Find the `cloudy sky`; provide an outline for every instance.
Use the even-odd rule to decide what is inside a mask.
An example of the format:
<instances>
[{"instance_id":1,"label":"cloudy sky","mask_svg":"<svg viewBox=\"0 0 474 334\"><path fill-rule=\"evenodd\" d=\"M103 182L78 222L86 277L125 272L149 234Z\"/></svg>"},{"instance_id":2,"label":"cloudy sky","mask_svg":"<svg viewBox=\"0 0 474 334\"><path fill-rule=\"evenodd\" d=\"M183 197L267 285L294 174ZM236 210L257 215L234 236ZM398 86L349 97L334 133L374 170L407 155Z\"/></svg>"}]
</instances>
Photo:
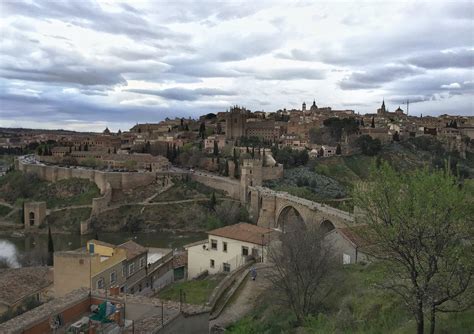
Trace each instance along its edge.
<instances>
[{"instance_id":1,"label":"cloudy sky","mask_svg":"<svg viewBox=\"0 0 474 334\"><path fill-rule=\"evenodd\" d=\"M453 114L474 115L474 7L471 1L294 1L290 2L264 1L153 1L57 1L33 0L28 2L0 0L0 126L13 126L100 131L107 126L113 130L127 129L137 122L155 122L168 117L193 117L210 112L225 111L230 105L239 104L253 110L275 111L280 108L299 108L304 100L309 105L315 98L318 105L355 110L360 113L373 112L384 98L392 111L409 98L411 114Z\"/></svg>"}]
</instances>

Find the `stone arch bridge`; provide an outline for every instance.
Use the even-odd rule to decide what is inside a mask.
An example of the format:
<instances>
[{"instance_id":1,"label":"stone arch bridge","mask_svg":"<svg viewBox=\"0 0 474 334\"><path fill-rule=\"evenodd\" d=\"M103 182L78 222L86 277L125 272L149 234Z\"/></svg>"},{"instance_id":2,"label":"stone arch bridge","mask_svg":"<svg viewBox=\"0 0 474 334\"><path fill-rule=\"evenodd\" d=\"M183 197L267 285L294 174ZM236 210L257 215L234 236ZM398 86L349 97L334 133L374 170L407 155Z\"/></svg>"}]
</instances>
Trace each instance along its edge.
<instances>
[{"instance_id":1,"label":"stone arch bridge","mask_svg":"<svg viewBox=\"0 0 474 334\"><path fill-rule=\"evenodd\" d=\"M354 216L347 212L322 204L291 195L285 192L279 192L260 186L255 187L248 187L246 196L250 201L249 205L251 217L261 226L279 229L283 231L299 224L307 225L311 224L315 224L326 232L335 228L351 226L355 224Z\"/></svg>"}]
</instances>

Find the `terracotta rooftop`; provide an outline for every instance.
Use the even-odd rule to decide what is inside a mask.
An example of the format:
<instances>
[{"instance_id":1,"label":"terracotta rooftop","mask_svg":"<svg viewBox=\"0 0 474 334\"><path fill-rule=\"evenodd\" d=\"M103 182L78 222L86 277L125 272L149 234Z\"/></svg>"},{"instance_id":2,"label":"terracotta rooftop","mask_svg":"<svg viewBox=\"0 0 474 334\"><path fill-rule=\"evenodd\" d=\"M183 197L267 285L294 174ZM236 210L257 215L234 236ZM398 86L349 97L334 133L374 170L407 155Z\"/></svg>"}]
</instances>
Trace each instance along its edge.
<instances>
[{"instance_id":1,"label":"terracotta rooftop","mask_svg":"<svg viewBox=\"0 0 474 334\"><path fill-rule=\"evenodd\" d=\"M4 269L0 270L0 303L10 306L14 304L22 299L42 290L53 284L53 276L52 269L48 267L23 267L25 268Z\"/></svg>"},{"instance_id":2,"label":"terracotta rooftop","mask_svg":"<svg viewBox=\"0 0 474 334\"><path fill-rule=\"evenodd\" d=\"M94 243L94 244L106 247L115 248L116 246L117 245L113 245L113 244L98 240L94 239L90 240L89 239L88 243Z\"/></svg>"},{"instance_id":3,"label":"terracotta rooftop","mask_svg":"<svg viewBox=\"0 0 474 334\"><path fill-rule=\"evenodd\" d=\"M213 230L208 232L209 235L212 235L242 241L260 245L266 245L269 241L270 237L269 235L273 230L259 226L247 223L237 223L239 224L231 225L227 226ZM262 239L262 235L264 236Z\"/></svg>"},{"instance_id":4,"label":"terracotta rooftop","mask_svg":"<svg viewBox=\"0 0 474 334\"><path fill-rule=\"evenodd\" d=\"M361 225L359 226L347 227L343 228L339 228L337 229L341 234L344 238L345 238L355 246L358 247L362 247L367 246L371 244L367 238L367 234L368 230L366 225Z\"/></svg>"},{"instance_id":5,"label":"terracotta rooftop","mask_svg":"<svg viewBox=\"0 0 474 334\"><path fill-rule=\"evenodd\" d=\"M128 241L116 247L119 248L124 249L126 250L126 254L127 260L133 259L134 258L142 254L147 252L146 248L131 240Z\"/></svg>"}]
</instances>

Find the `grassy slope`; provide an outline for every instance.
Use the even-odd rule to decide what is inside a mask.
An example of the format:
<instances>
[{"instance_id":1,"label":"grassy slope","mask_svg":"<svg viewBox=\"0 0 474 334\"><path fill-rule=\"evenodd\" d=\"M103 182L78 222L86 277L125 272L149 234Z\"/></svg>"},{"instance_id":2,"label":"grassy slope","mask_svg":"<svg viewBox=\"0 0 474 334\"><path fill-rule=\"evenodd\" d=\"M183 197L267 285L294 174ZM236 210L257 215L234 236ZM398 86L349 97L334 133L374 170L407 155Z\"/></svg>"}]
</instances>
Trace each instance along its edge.
<instances>
[{"instance_id":1,"label":"grassy slope","mask_svg":"<svg viewBox=\"0 0 474 334\"><path fill-rule=\"evenodd\" d=\"M188 199L203 198L209 199L212 193L215 192L217 198L220 196L220 192L215 190L200 183L193 181L174 180L174 185L170 189L154 198L153 202L171 201Z\"/></svg>"},{"instance_id":2,"label":"grassy slope","mask_svg":"<svg viewBox=\"0 0 474 334\"><path fill-rule=\"evenodd\" d=\"M204 278L206 279L181 282L175 283L167 287L158 293L158 297L169 300L179 301L179 291L182 290L186 295L186 303L193 304L205 304L208 300L210 295L214 289L222 279L225 276L219 275L214 275Z\"/></svg>"},{"instance_id":3,"label":"grassy slope","mask_svg":"<svg viewBox=\"0 0 474 334\"><path fill-rule=\"evenodd\" d=\"M47 217L48 224L50 224L54 232L59 230L64 231L75 232L79 233L80 229L80 223L86 221L90 217L91 209L89 208L78 208L74 209L69 209L53 212Z\"/></svg>"},{"instance_id":4,"label":"grassy slope","mask_svg":"<svg viewBox=\"0 0 474 334\"><path fill-rule=\"evenodd\" d=\"M9 212L10 214L11 209L8 207L0 204L0 217L6 216Z\"/></svg>"},{"instance_id":5,"label":"grassy slope","mask_svg":"<svg viewBox=\"0 0 474 334\"><path fill-rule=\"evenodd\" d=\"M63 180L53 183L43 181L31 175L27 175L17 171L14 171L0 178L0 197L4 200L10 203L20 205L24 200L42 201L46 201L48 208L64 207L74 205L92 204L92 198L99 196L99 190L94 183L84 179L73 179Z\"/></svg>"},{"instance_id":6,"label":"grassy slope","mask_svg":"<svg viewBox=\"0 0 474 334\"><path fill-rule=\"evenodd\" d=\"M311 333L389 333L406 334L415 332L415 322L402 306L402 301L396 296L373 286L384 279L376 266L365 266L355 265L344 269L345 276L343 281L323 305L321 312L308 318L305 324L297 329L294 325L294 318L287 308L275 305L275 298L274 293L268 293L263 299L253 315L246 317L237 323L230 329L230 333ZM474 310L456 314L439 314L437 324L438 328L437 333L471 333L474 329Z\"/></svg>"}]
</instances>

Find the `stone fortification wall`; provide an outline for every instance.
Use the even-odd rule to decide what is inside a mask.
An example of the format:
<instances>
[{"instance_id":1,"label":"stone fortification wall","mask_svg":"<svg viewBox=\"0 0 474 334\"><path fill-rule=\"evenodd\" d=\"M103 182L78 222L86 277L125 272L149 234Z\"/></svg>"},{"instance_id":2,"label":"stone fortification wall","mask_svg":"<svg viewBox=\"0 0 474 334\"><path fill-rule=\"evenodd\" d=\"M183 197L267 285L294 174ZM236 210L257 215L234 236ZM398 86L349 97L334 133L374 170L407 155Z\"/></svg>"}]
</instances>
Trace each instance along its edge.
<instances>
[{"instance_id":1,"label":"stone fortification wall","mask_svg":"<svg viewBox=\"0 0 474 334\"><path fill-rule=\"evenodd\" d=\"M279 164L275 166L264 167L262 168L263 172L262 174L263 180L271 180L283 178L283 165L281 164Z\"/></svg>"},{"instance_id":2,"label":"stone fortification wall","mask_svg":"<svg viewBox=\"0 0 474 334\"><path fill-rule=\"evenodd\" d=\"M238 181L229 178L216 176L210 176L202 174L197 172L191 174L191 179L198 182L202 183L207 186L217 190L221 190L226 192L229 197L236 199L240 199L240 186Z\"/></svg>"},{"instance_id":3,"label":"stone fortification wall","mask_svg":"<svg viewBox=\"0 0 474 334\"><path fill-rule=\"evenodd\" d=\"M34 173L41 179L51 182L55 182L64 179L76 178L87 179L96 184L103 195L107 189L107 184L110 184L112 190L129 189L148 185L156 180L156 173L148 172L141 173L137 172L108 172L82 168L71 168L38 164L26 163L19 159L16 164L17 169L26 173Z\"/></svg>"},{"instance_id":4,"label":"stone fortification wall","mask_svg":"<svg viewBox=\"0 0 474 334\"><path fill-rule=\"evenodd\" d=\"M109 183L107 183L106 188L104 192L102 197L93 198L92 203L92 207L91 216L93 215L97 215L106 209L111 201L112 197L112 188Z\"/></svg>"}]
</instances>

